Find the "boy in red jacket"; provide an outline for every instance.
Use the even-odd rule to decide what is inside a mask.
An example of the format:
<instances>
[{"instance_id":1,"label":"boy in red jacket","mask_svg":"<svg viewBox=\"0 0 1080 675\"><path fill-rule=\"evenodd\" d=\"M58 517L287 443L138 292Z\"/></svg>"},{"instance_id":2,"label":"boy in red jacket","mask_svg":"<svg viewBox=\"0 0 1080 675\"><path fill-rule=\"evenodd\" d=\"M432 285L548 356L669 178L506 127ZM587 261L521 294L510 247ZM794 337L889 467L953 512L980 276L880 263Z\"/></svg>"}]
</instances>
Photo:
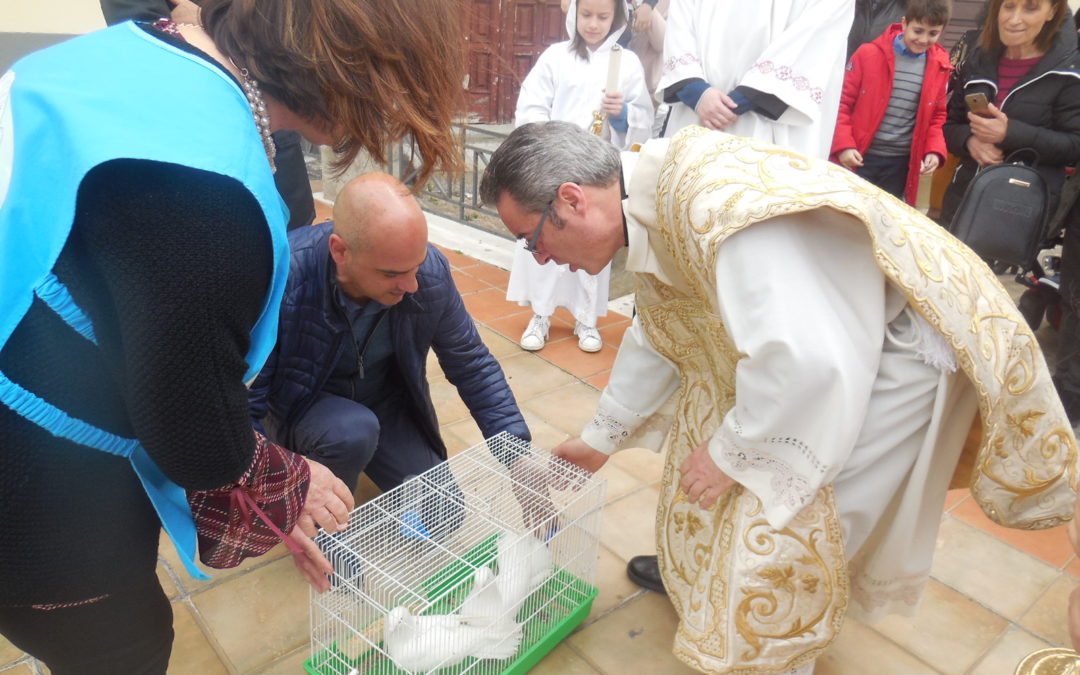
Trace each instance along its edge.
<instances>
[{"instance_id":1,"label":"boy in red jacket","mask_svg":"<svg viewBox=\"0 0 1080 675\"><path fill-rule=\"evenodd\" d=\"M942 127L946 117L946 86L951 68L947 51L937 43L951 15L951 0L909 0L906 13L900 24L894 24L875 40L858 48L847 65L830 158L886 191L915 205L920 175L931 173L940 165L947 153Z\"/></svg>"}]
</instances>

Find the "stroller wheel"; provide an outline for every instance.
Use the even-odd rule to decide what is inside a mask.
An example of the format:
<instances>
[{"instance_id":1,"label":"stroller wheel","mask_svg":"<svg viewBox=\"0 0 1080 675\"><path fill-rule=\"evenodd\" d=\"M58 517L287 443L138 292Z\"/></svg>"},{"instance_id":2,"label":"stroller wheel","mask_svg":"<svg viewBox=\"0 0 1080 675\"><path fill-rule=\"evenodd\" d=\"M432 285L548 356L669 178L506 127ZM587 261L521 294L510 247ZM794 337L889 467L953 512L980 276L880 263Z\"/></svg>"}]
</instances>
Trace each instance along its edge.
<instances>
[{"instance_id":1,"label":"stroller wheel","mask_svg":"<svg viewBox=\"0 0 1080 675\"><path fill-rule=\"evenodd\" d=\"M1041 324L1044 314L1047 310L1048 303L1046 298L1039 288L1032 288L1023 292L1019 299L1018 306L1019 310L1032 331L1037 331Z\"/></svg>"}]
</instances>

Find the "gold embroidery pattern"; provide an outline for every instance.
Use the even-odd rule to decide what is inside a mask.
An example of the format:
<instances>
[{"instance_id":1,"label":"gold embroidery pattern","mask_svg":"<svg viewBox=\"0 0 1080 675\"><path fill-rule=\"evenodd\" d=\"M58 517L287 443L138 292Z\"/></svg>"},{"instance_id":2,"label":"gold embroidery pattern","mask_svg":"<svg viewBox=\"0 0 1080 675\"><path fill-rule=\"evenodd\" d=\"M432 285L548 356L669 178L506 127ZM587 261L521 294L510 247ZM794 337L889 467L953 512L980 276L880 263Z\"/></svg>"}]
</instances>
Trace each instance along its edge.
<instances>
[{"instance_id":1,"label":"gold embroidery pattern","mask_svg":"<svg viewBox=\"0 0 1080 675\"><path fill-rule=\"evenodd\" d=\"M1077 448L1033 335L997 279L973 253L929 220L898 201L884 198L849 172L757 141L691 127L672 139L659 172L651 237L661 238L653 251L674 286L641 276L637 301L642 323L654 348L678 365L682 376L657 514L658 554L666 585L681 619L673 653L687 664L704 671L734 674L770 673L815 659L838 633L848 603L848 574L832 490L825 487L783 532L770 530L761 515L761 503L748 492L736 487L710 512L688 504L678 489L680 464L699 443L710 436L733 404L735 366L739 358L717 315L714 274L716 250L726 237L751 224L775 216L826 207L852 216L866 224L880 268L955 351L958 363L976 388L985 437L972 483L972 493L990 517L1009 527L1048 528L1070 518L1077 480ZM892 587L888 594L918 592Z\"/></svg>"},{"instance_id":2,"label":"gold embroidery pattern","mask_svg":"<svg viewBox=\"0 0 1080 675\"><path fill-rule=\"evenodd\" d=\"M658 553L667 589L681 618L673 653L687 664L707 672L770 673L782 667L793 667L816 657L838 632L846 606L847 582L842 541L831 489L821 490L785 531L773 531L762 516L760 500L740 488L729 491L717 506L708 511L688 503L679 489L679 468L687 455L714 431L734 402L735 366L739 358L718 316L704 303L689 299L665 286L642 279L637 299L641 319L655 349L680 366L683 382L679 392L657 515Z\"/></svg>"}]
</instances>

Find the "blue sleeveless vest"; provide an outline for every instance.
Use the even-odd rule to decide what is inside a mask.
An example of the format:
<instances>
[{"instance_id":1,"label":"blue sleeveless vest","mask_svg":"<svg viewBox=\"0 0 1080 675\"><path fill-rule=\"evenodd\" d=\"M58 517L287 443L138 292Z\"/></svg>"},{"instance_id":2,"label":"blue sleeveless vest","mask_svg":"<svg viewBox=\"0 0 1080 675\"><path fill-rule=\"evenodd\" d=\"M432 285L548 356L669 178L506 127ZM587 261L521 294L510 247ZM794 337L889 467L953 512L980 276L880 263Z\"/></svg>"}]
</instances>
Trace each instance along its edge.
<instances>
[{"instance_id":1,"label":"blue sleeveless vest","mask_svg":"<svg viewBox=\"0 0 1080 675\"><path fill-rule=\"evenodd\" d=\"M36 295L81 335L96 344L90 321L52 271L72 227L77 191L85 175L97 165L113 159L128 158L173 163L224 175L240 181L256 198L269 224L274 252L274 268L270 288L260 316L252 331L245 381L259 372L276 339L278 311L288 269L287 210L276 189L267 158L245 97L237 84L210 62L158 40L129 22L56 45L21 59L0 80L0 349L5 345ZM207 578L195 565L196 533L184 490L166 478L136 439L118 437L65 413L0 373L0 402L55 435L88 447L128 458L191 576Z\"/></svg>"}]
</instances>

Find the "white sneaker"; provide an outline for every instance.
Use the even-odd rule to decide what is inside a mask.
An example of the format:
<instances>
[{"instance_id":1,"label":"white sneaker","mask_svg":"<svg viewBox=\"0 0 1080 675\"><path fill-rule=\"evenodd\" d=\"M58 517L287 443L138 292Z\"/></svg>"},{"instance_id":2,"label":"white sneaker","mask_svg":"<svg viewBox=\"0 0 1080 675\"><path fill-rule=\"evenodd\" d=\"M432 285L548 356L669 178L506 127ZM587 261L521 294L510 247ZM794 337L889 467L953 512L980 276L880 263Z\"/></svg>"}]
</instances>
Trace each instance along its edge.
<instances>
[{"instance_id":1,"label":"white sneaker","mask_svg":"<svg viewBox=\"0 0 1080 675\"><path fill-rule=\"evenodd\" d=\"M587 326L580 322L576 322L574 332L578 337L578 346L582 351L592 353L602 350L603 343L597 328L593 327Z\"/></svg>"},{"instance_id":2,"label":"white sneaker","mask_svg":"<svg viewBox=\"0 0 1080 675\"><path fill-rule=\"evenodd\" d=\"M531 319L520 340L520 346L524 349L530 351L534 351L542 349L545 345L548 336L550 325L550 317L546 316L534 315Z\"/></svg>"}]
</instances>

